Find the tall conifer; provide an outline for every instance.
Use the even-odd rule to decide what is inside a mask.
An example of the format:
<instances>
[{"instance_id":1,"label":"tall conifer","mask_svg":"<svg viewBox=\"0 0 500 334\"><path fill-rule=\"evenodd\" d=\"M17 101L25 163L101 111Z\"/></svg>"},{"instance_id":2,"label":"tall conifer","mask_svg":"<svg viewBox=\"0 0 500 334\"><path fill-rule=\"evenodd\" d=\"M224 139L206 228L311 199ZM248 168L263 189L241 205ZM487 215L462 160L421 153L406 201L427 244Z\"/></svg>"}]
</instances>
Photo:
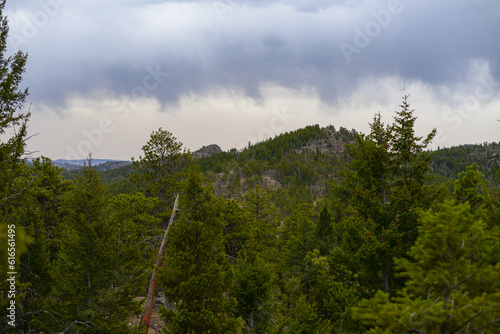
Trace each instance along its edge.
<instances>
[{"instance_id":1,"label":"tall conifer","mask_svg":"<svg viewBox=\"0 0 500 334\"><path fill-rule=\"evenodd\" d=\"M241 321L233 317L236 300L228 294L231 280L228 261L223 243L223 233L224 223L222 216L223 203L214 197L204 185L202 175L197 170L193 169L188 176L179 199L180 207L179 219L169 235L169 239L165 252L164 269L159 273L160 285L164 290L165 296L175 305L173 309L163 309L161 313L166 322L164 330L167 333L184 333L188 334L209 333L239 333L241 326Z\"/></svg>"}]
</instances>

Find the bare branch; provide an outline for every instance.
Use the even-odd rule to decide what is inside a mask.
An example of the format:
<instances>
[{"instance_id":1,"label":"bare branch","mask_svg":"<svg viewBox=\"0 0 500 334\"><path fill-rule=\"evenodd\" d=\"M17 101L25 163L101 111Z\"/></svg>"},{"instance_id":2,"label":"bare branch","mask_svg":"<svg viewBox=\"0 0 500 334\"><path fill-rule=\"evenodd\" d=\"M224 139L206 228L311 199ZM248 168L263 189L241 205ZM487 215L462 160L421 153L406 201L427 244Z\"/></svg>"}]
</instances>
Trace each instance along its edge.
<instances>
[{"instance_id":1,"label":"bare branch","mask_svg":"<svg viewBox=\"0 0 500 334\"><path fill-rule=\"evenodd\" d=\"M500 322L500 319L497 319L487 324L480 327L474 329L464 334L467 334L477 332L493 324L498 323Z\"/></svg>"},{"instance_id":2,"label":"bare branch","mask_svg":"<svg viewBox=\"0 0 500 334\"><path fill-rule=\"evenodd\" d=\"M67 327L60 333L63 334L70 330L75 324L79 324L85 326L86 328L90 328L91 327L88 322L83 322L76 320L75 320Z\"/></svg>"},{"instance_id":3,"label":"bare branch","mask_svg":"<svg viewBox=\"0 0 500 334\"><path fill-rule=\"evenodd\" d=\"M10 199L16 197L20 195L30 187L32 182L33 182L34 178L32 178L29 183L28 186L19 192L10 196L7 197L1 200L0 203Z\"/></svg>"}]
</instances>

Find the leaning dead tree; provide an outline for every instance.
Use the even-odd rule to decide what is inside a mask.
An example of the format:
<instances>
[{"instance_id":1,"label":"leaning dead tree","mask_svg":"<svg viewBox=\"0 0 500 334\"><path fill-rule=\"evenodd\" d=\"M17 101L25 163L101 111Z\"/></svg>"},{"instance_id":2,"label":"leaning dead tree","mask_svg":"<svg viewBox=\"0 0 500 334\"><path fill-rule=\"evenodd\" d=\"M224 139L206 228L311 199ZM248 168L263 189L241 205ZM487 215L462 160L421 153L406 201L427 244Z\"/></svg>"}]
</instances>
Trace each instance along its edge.
<instances>
[{"instance_id":1,"label":"leaning dead tree","mask_svg":"<svg viewBox=\"0 0 500 334\"><path fill-rule=\"evenodd\" d=\"M173 226L176 215L178 211L178 202L179 194L177 194L176 197L172 213L168 225L167 225L157 258L156 262L150 282L149 287L147 300L145 306L145 311L144 315L141 320L141 326L145 326L145 332L148 333L150 325L151 318L153 307L155 294L157 283L157 271L161 266L163 261L163 257L165 249L167 242L167 236L170 226Z\"/></svg>"}]
</instances>

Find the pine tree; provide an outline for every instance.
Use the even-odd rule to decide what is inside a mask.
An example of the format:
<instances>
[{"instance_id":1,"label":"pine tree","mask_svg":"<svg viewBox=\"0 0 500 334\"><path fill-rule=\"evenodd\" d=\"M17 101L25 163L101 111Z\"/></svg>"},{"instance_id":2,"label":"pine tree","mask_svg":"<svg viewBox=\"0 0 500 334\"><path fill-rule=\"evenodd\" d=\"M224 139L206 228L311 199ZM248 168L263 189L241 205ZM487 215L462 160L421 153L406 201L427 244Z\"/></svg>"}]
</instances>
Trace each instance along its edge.
<instances>
[{"instance_id":1,"label":"pine tree","mask_svg":"<svg viewBox=\"0 0 500 334\"><path fill-rule=\"evenodd\" d=\"M315 305L308 302L306 296L300 295L294 299L291 305L292 306L289 312L286 316L282 326L276 331L277 333L318 334L324 333L319 327L320 324L317 310Z\"/></svg>"},{"instance_id":2,"label":"pine tree","mask_svg":"<svg viewBox=\"0 0 500 334\"><path fill-rule=\"evenodd\" d=\"M483 174L479 171L477 163L473 163L472 165L466 167L466 171L459 173L457 179L454 183L454 187L453 196L457 202L462 203L468 202L473 212L483 209L489 205L491 201L491 198L489 193L488 186Z\"/></svg>"},{"instance_id":3,"label":"pine tree","mask_svg":"<svg viewBox=\"0 0 500 334\"><path fill-rule=\"evenodd\" d=\"M24 152L25 144L25 139L27 132L27 123L30 113L18 113L23 106L28 95L28 89L21 90L19 87L21 83L27 60L27 54L20 51L15 52L12 56L6 57L7 47L7 39L9 30L7 17L3 15L6 0L0 2L0 105L0 135L4 135L7 129L14 129L14 135L6 142L2 142L0 146L0 168L2 168L3 181L1 190L4 190L4 185L7 169L6 164L18 162Z\"/></svg>"},{"instance_id":4,"label":"pine tree","mask_svg":"<svg viewBox=\"0 0 500 334\"><path fill-rule=\"evenodd\" d=\"M358 135L356 144L347 146L347 151L352 160L344 174L343 186L350 195L350 202L364 223L365 232L360 261L366 261L365 266L373 268L374 277L381 275L385 292L395 290L401 282L394 277L394 266L392 258L404 256L407 250L414 242L417 235L416 220L416 208L426 209L430 206L432 198L430 189L425 183L429 169L430 157L424 150L435 135L435 129L424 139L415 135L414 127L416 120L405 96L401 106L402 110L397 112L393 124L387 126L382 123L380 113L376 114L370 126L371 131L368 136Z\"/></svg>"},{"instance_id":5,"label":"pine tree","mask_svg":"<svg viewBox=\"0 0 500 334\"><path fill-rule=\"evenodd\" d=\"M292 215L285 220L284 227L279 239L280 245L281 260L282 270L286 276L291 276L300 277L302 290L307 294L309 290L309 279L306 268L306 256L315 249L315 238L314 231L315 227L312 219L308 216L307 211Z\"/></svg>"},{"instance_id":6,"label":"pine tree","mask_svg":"<svg viewBox=\"0 0 500 334\"><path fill-rule=\"evenodd\" d=\"M245 331L251 333L267 333L276 308L276 301L274 297L276 290L276 276L275 272L277 265L276 237L277 213L275 206L271 202L271 192L258 186L248 191L244 199L243 208L245 223L241 224L240 247L233 269L234 275L234 283L230 293L239 301L235 312L245 321Z\"/></svg>"},{"instance_id":7,"label":"pine tree","mask_svg":"<svg viewBox=\"0 0 500 334\"><path fill-rule=\"evenodd\" d=\"M13 136L6 141L0 141L0 173L2 177L0 180L0 205L5 205L6 200L14 197L21 189L13 189L12 181L16 174L16 164L20 164L25 147L25 141L27 134L27 122L30 116L30 113L18 113L23 107L28 95L28 88L23 90L19 87L21 83L27 60L27 54L20 51L16 52L12 56L6 57L7 47L7 39L9 30L7 17L3 15L5 4L5 0L0 1L0 135L4 136L9 128L13 131Z\"/></svg>"},{"instance_id":8,"label":"pine tree","mask_svg":"<svg viewBox=\"0 0 500 334\"><path fill-rule=\"evenodd\" d=\"M0 188L0 215L1 219L0 224L0 269L7 269L7 240L3 237L8 235L9 225L15 226L15 206L14 202L30 185L30 178L23 175L24 168L22 159L25 149L27 133L27 123L31 113L20 113L28 95L28 89L21 89L20 87L27 60L27 55L19 50L7 58L7 40L9 29L7 17L4 16L5 0L1 0L0 5L0 137ZM21 226L16 226L16 249L17 263L26 243ZM7 138L7 134L13 133L12 137Z\"/></svg>"},{"instance_id":9,"label":"pine tree","mask_svg":"<svg viewBox=\"0 0 500 334\"><path fill-rule=\"evenodd\" d=\"M356 144L347 145L347 151L352 160L349 166L344 172L345 178L342 185L350 195L350 202L356 211L356 220L364 225L362 231L363 242L360 249L354 255L367 273L366 277L369 281L363 283L364 287L377 288L382 280L385 292L390 290L394 269L392 257L401 254L405 248L400 237L401 233L397 229L392 210L392 204L394 190L392 186L394 174L391 168L394 164L395 156L391 149L391 141L393 137L392 126L386 126L382 123L380 113L377 113L370 125L371 131L368 136L358 135Z\"/></svg>"},{"instance_id":10,"label":"pine tree","mask_svg":"<svg viewBox=\"0 0 500 334\"><path fill-rule=\"evenodd\" d=\"M231 280L228 262L223 243L223 231L224 223L221 212L223 205L222 201L216 199L204 185L201 174L196 170L191 170L185 183L180 200L180 217L169 235L169 241L166 248L164 258L164 267L159 273L159 281L165 295L175 306L173 310L163 308L160 312L166 322L165 333L238 333L241 327L241 321L233 317L236 300L228 294Z\"/></svg>"},{"instance_id":11,"label":"pine tree","mask_svg":"<svg viewBox=\"0 0 500 334\"><path fill-rule=\"evenodd\" d=\"M417 236L417 232L416 221L417 221L416 208L428 209L433 199L430 195L429 187L425 185L429 169L430 161L432 156L424 151L436 134L435 128L428 134L424 140L420 137L415 135L415 123L417 118L414 114L414 110L410 110L408 95L403 97L402 105L401 106L402 110L398 111L391 126L392 135L390 141L391 151L394 156L392 184L394 184L392 210L391 214L396 218L395 222L399 232L403 235L403 240L408 247L413 245Z\"/></svg>"},{"instance_id":12,"label":"pine tree","mask_svg":"<svg viewBox=\"0 0 500 334\"><path fill-rule=\"evenodd\" d=\"M162 228L166 229L170 215L169 208L169 201L173 195L178 192L180 183L179 182L181 172L191 160L191 155L186 152L182 152L182 145L173 134L161 128L157 131L153 131L148 142L142 148L145 157L139 156L138 160L131 159L134 170L130 177L138 187L142 191L148 196L153 196L158 198L160 203L160 211L162 219Z\"/></svg>"},{"instance_id":13,"label":"pine tree","mask_svg":"<svg viewBox=\"0 0 500 334\"><path fill-rule=\"evenodd\" d=\"M403 276L408 278L404 289L391 299L388 294L379 292L371 299L362 301L354 310L355 316L372 328L368 333L471 333L476 332L491 333L498 332L500 320L500 267L498 255L494 249L498 246L499 240L497 231L486 230L486 225L483 221L475 219L468 204L455 205L448 203L441 206L438 212L421 213L418 239L408 254L413 260L402 258L396 261L397 267ZM472 263L468 260L471 253L479 254Z\"/></svg>"},{"instance_id":14,"label":"pine tree","mask_svg":"<svg viewBox=\"0 0 500 334\"><path fill-rule=\"evenodd\" d=\"M342 213L334 221L334 232L339 240L336 247L332 249L329 259L332 269L336 274L331 276L332 286L347 288L337 297L331 294L327 297L341 312L330 309L340 315L342 322L333 322L336 328L354 330L360 325L350 318L349 307L360 299L370 297L379 289L393 293L405 282L397 276L393 258L403 257L414 242L416 235L416 209L421 208L429 208L431 201L431 192L425 184L429 167L430 156L424 150L434 135L434 130L423 140L415 135L414 129L416 118L410 110L406 95L403 99L402 110L397 112L393 124L385 125L379 113L374 116L369 135L356 135L356 143L346 146L349 163L342 172L343 180L331 188L338 198L330 201L333 205L332 211ZM345 282L350 282L348 288Z\"/></svg>"},{"instance_id":15,"label":"pine tree","mask_svg":"<svg viewBox=\"0 0 500 334\"><path fill-rule=\"evenodd\" d=\"M113 227L112 240L115 244L112 263L109 268L113 274L110 283L113 288L109 290L107 299L109 304L108 308L112 311L115 318L124 319L132 313L141 314L139 306L133 299L134 297L147 295L147 289L151 274L150 270L157 256L151 251L157 249L159 242L158 238L165 233L160 226L161 219L155 213L159 200L153 197L147 197L140 192L132 196L124 194L117 195L109 200L110 214L109 220Z\"/></svg>"},{"instance_id":16,"label":"pine tree","mask_svg":"<svg viewBox=\"0 0 500 334\"><path fill-rule=\"evenodd\" d=\"M249 220L248 215L242 207L240 207L239 203L231 199L226 201L223 212L223 216L225 223L223 231L224 237L224 244L227 255L233 258L237 258L245 243L250 238L249 231Z\"/></svg>"},{"instance_id":17,"label":"pine tree","mask_svg":"<svg viewBox=\"0 0 500 334\"><path fill-rule=\"evenodd\" d=\"M391 128L385 126L382 122L380 112L374 116L373 122L369 124L371 131L368 136L358 135L356 144L347 145L347 153L352 159L346 174L346 186L352 189L353 205L360 214L366 219L374 220L375 223L382 228L387 226L389 220L387 206L390 199L391 193L390 185L392 176L392 169L394 157L391 151L390 142L393 136Z\"/></svg>"},{"instance_id":18,"label":"pine tree","mask_svg":"<svg viewBox=\"0 0 500 334\"><path fill-rule=\"evenodd\" d=\"M30 188L20 196L24 204L24 209L19 219L32 242L28 246L27 251L22 255L18 281L27 285L24 291L25 297L18 313L18 330L26 332L47 329L51 321L50 316L44 309L45 300L49 298L52 285L52 279L50 274L51 262L57 257L61 228L63 198L71 188L71 182L63 180L59 167L55 167L48 158L38 158L33 160L33 165L30 169L33 174L33 180Z\"/></svg>"},{"instance_id":19,"label":"pine tree","mask_svg":"<svg viewBox=\"0 0 500 334\"><path fill-rule=\"evenodd\" d=\"M276 245L277 241L276 236L279 216L276 208L271 200L271 192L267 189L256 186L255 188L248 191L245 196L243 206L248 214L249 220L248 224L249 238L255 242L255 247L259 247L260 252L266 250L270 259L276 255L271 255L272 251Z\"/></svg>"},{"instance_id":20,"label":"pine tree","mask_svg":"<svg viewBox=\"0 0 500 334\"><path fill-rule=\"evenodd\" d=\"M250 239L241 252L239 257L234 267L234 282L231 295L235 297L238 302L236 310L236 314L245 320L245 330L249 333L265 333L269 331L276 306L273 296L277 280L276 273L276 265L270 263L264 254L258 250L253 239Z\"/></svg>"},{"instance_id":21,"label":"pine tree","mask_svg":"<svg viewBox=\"0 0 500 334\"><path fill-rule=\"evenodd\" d=\"M7 41L9 30L7 17L4 16L5 0L0 0L0 7L0 309L6 310L11 300L7 272L18 272L20 258L30 240L25 236L23 227L19 224L23 203L20 197L31 185L31 176L27 167L22 159L25 151L27 136L27 123L30 116L29 112L23 114L22 110L28 94L28 89L20 88L27 61L27 54L20 51L14 52L9 57L7 50ZM10 325L18 323L13 320L8 325L7 312L0 312L0 328L17 333L17 328ZM17 280L16 285L15 301L18 308L17 314L24 297L20 290L26 287ZM9 259L9 255L13 255L13 247L15 251L15 255ZM12 240L15 240L15 247L13 246Z\"/></svg>"},{"instance_id":22,"label":"pine tree","mask_svg":"<svg viewBox=\"0 0 500 334\"><path fill-rule=\"evenodd\" d=\"M317 221L315 231L317 242L322 254L325 255L329 253L334 244L333 225L332 218L327 206L325 205L321 211Z\"/></svg>"},{"instance_id":23,"label":"pine tree","mask_svg":"<svg viewBox=\"0 0 500 334\"><path fill-rule=\"evenodd\" d=\"M120 296L120 287L112 286L116 279L114 273L115 255L117 250L116 233L116 228L108 218L107 213L107 197L97 172L89 159L88 163L82 170L82 175L75 180L75 188L65 202L67 217L65 221L65 228L61 236L58 258L53 271L53 289L52 294L55 301L51 307L59 320L57 327L67 333L80 332L92 333L127 332L128 315L117 311L117 303L122 302Z\"/></svg>"}]
</instances>

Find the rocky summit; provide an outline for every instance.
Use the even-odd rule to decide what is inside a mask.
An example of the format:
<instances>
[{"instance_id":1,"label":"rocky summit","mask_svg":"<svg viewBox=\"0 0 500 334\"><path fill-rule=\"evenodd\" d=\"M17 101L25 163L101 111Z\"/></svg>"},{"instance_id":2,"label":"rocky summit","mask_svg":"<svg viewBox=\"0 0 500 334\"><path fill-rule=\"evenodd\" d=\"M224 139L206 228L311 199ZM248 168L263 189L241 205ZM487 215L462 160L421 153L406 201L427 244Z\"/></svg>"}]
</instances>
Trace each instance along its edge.
<instances>
[{"instance_id":1,"label":"rocky summit","mask_svg":"<svg viewBox=\"0 0 500 334\"><path fill-rule=\"evenodd\" d=\"M206 157L222 152L222 149L216 144L210 144L212 145L204 146L193 153L193 155L197 158L202 158Z\"/></svg>"}]
</instances>

